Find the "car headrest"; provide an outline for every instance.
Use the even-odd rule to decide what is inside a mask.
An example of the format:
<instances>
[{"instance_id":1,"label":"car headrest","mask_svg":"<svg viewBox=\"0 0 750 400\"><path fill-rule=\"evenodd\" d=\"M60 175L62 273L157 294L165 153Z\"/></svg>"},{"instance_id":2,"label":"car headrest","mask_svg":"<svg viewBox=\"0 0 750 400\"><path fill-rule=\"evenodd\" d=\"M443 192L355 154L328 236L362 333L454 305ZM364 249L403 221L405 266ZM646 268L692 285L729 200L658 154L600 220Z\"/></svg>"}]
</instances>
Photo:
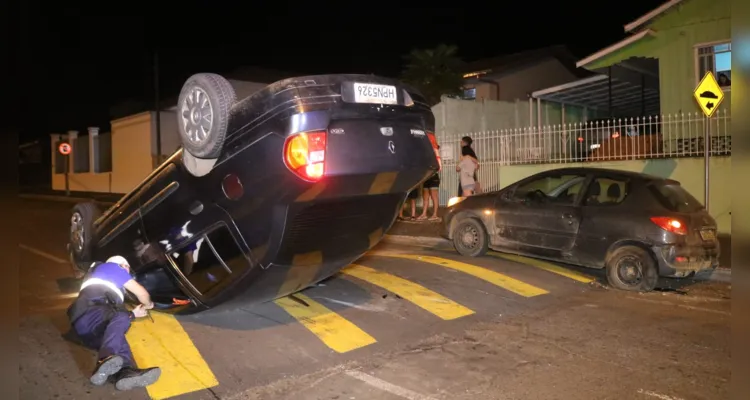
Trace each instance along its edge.
<instances>
[{"instance_id":1,"label":"car headrest","mask_svg":"<svg viewBox=\"0 0 750 400\"><path fill-rule=\"evenodd\" d=\"M607 196L612 198L616 198L619 199L621 195L620 185L615 183L614 183L609 186L609 187L607 191Z\"/></svg>"}]
</instances>

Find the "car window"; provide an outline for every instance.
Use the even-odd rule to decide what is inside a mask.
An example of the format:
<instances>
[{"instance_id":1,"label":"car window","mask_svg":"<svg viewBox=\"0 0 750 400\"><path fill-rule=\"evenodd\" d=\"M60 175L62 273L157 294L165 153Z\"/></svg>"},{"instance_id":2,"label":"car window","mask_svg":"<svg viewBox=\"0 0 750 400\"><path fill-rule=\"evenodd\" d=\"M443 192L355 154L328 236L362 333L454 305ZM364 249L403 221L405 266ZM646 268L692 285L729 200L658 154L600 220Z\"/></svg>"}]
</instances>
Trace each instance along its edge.
<instances>
[{"instance_id":1,"label":"car window","mask_svg":"<svg viewBox=\"0 0 750 400\"><path fill-rule=\"evenodd\" d=\"M588 206L610 206L622 203L628 195L629 184L628 179L600 177L594 179L589 186L583 200L583 205Z\"/></svg>"},{"instance_id":2,"label":"car window","mask_svg":"<svg viewBox=\"0 0 750 400\"><path fill-rule=\"evenodd\" d=\"M660 204L670 211L679 212L687 212L687 213L699 211L703 209L703 205L686 190L678 184L658 183L656 184L648 185L649 190Z\"/></svg>"},{"instance_id":3,"label":"car window","mask_svg":"<svg viewBox=\"0 0 750 400\"><path fill-rule=\"evenodd\" d=\"M205 294L224 281L231 273L223 262L217 258L210 244L206 240L205 236L201 236L169 254L175 265L187 279L201 294Z\"/></svg>"},{"instance_id":4,"label":"car window","mask_svg":"<svg viewBox=\"0 0 750 400\"><path fill-rule=\"evenodd\" d=\"M563 175L549 175L521 184L515 189L513 197L520 200L529 199L552 202L556 204L573 204L577 195L580 191L585 180L585 175L569 174Z\"/></svg>"}]
</instances>

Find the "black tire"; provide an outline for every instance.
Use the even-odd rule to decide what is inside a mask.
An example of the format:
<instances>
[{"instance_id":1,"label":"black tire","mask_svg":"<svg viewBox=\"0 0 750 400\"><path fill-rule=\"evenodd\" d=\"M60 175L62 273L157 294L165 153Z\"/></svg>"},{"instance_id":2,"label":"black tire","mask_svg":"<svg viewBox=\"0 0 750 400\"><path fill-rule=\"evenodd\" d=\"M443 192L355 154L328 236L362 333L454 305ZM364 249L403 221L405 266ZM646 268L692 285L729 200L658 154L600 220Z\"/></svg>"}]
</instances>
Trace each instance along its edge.
<instances>
[{"instance_id":1,"label":"black tire","mask_svg":"<svg viewBox=\"0 0 750 400\"><path fill-rule=\"evenodd\" d=\"M458 222L454 228L452 234L454 247L458 253L464 256L475 257L486 255L489 247L489 238L483 223L477 219L469 217Z\"/></svg>"},{"instance_id":2,"label":"black tire","mask_svg":"<svg viewBox=\"0 0 750 400\"><path fill-rule=\"evenodd\" d=\"M203 159L213 159L218 158L225 140L229 123L231 109L236 101L236 93L230 83L220 75L207 73L200 73L192 76L185 82L179 96L177 108L177 125L183 149L195 157Z\"/></svg>"},{"instance_id":3,"label":"black tire","mask_svg":"<svg viewBox=\"0 0 750 400\"><path fill-rule=\"evenodd\" d=\"M611 286L622 290L644 292L652 291L656 286L658 282L658 270L655 261L648 252L640 247L627 245L618 248L609 254L606 261L606 268L607 280Z\"/></svg>"},{"instance_id":4,"label":"black tire","mask_svg":"<svg viewBox=\"0 0 750 400\"><path fill-rule=\"evenodd\" d=\"M71 261L75 267L83 271L87 271L93 261L93 250L95 246L95 240L94 223L102 214L96 203L90 202L76 204L71 211L70 225L70 229L68 245L68 250L70 255Z\"/></svg>"}]
</instances>

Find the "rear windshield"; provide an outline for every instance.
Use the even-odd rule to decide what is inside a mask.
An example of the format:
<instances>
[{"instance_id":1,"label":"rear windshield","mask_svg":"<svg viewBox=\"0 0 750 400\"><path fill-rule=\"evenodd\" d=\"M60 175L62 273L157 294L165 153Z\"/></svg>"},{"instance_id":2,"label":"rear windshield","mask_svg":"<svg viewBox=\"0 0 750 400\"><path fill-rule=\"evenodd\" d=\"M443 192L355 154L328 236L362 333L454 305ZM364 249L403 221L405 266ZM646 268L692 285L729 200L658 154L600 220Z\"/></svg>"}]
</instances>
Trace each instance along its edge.
<instances>
[{"instance_id":1,"label":"rear windshield","mask_svg":"<svg viewBox=\"0 0 750 400\"><path fill-rule=\"evenodd\" d=\"M677 184L661 183L649 185L650 191L654 194L655 198L667 209L674 212L684 212L686 213L699 211L703 209L703 205L681 186Z\"/></svg>"}]
</instances>

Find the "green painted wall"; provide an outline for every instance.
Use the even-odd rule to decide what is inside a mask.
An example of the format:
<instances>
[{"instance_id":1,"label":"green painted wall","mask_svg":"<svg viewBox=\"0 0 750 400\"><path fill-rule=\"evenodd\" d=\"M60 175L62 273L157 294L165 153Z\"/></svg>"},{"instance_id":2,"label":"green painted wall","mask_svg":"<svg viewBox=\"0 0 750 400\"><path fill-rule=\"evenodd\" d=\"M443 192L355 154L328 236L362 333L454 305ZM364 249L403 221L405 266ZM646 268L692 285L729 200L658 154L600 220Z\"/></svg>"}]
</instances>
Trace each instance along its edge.
<instances>
[{"instance_id":1,"label":"green painted wall","mask_svg":"<svg viewBox=\"0 0 750 400\"><path fill-rule=\"evenodd\" d=\"M660 89L662 113L701 112L693 97L693 91L697 85L696 76L696 51L694 46L698 44L727 40L731 40L731 23L730 0L690 0L655 21L651 26L657 33L657 41L660 45L651 54L659 59L660 75ZM719 110L723 109L730 110L730 97L728 93Z\"/></svg>"},{"instance_id":2,"label":"green painted wall","mask_svg":"<svg viewBox=\"0 0 750 400\"><path fill-rule=\"evenodd\" d=\"M585 67L593 69L612 65L631 57L642 57L657 58L659 62L661 109L662 114L689 113L700 112L692 93L697 84L696 77L696 56L695 45L731 39L731 17L730 0L688 0L675 7L647 26L656 32L656 37L647 37L640 41L607 56ZM727 93L720 109L730 110L730 94Z\"/></svg>"},{"instance_id":3,"label":"green painted wall","mask_svg":"<svg viewBox=\"0 0 750 400\"><path fill-rule=\"evenodd\" d=\"M554 164L511 165L499 167L500 187L504 187L534 174L556 168L581 166L597 168L608 168L645 173L675 179L702 203L704 198L704 160L700 158L677 158L670 159L636 160L601 162ZM731 233L731 178L731 157L715 157L710 159L709 169L710 185L709 189L710 203L709 212L716 219L719 232L725 234Z\"/></svg>"}]
</instances>

